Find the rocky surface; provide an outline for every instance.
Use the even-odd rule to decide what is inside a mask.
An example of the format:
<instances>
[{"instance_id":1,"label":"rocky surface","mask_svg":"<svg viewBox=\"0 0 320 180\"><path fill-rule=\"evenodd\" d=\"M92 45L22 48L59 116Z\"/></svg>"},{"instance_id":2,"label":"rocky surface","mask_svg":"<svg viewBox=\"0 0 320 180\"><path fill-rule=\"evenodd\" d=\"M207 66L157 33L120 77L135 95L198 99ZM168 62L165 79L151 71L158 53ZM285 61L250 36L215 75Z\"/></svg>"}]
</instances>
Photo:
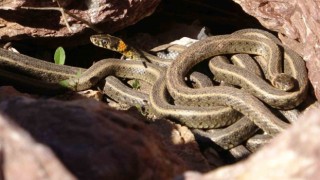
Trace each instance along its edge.
<instances>
[{"instance_id":1,"label":"rocky surface","mask_svg":"<svg viewBox=\"0 0 320 180\"><path fill-rule=\"evenodd\" d=\"M320 99L320 71L319 73L320 65L320 13L319 15L320 5L319 1L309 0L276 0L278 1L270 0L233 0L237 3L249 14L257 18L263 26L271 30L277 31L279 33L279 37L283 42L285 44L299 53L307 61L307 65L309 72L309 77L313 86L317 98Z\"/></svg>"},{"instance_id":2,"label":"rocky surface","mask_svg":"<svg viewBox=\"0 0 320 180\"><path fill-rule=\"evenodd\" d=\"M20 0L18 1L0 1L0 38L3 40L14 40L33 37L40 37L44 38L57 37L66 37L78 34L88 30L88 26L76 18L80 18L90 23L104 33L112 33L130 25L134 24L145 17L151 15L161 0L124 0L120 1L116 0L105 0L85 1L71 0L65 1L60 0L60 6L67 10L69 13L65 15L65 20L60 11L52 8L58 8L58 3L51 0L40 1L32 1ZM69 28L64 20L68 21ZM35 7L39 9L29 9Z\"/></svg>"},{"instance_id":3,"label":"rocky surface","mask_svg":"<svg viewBox=\"0 0 320 180\"><path fill-rule=\"evenodd\" d=\"M319 134L320 117L319 108L308 113L287 132L280 136L254 156L236 165L224 167L206 174L201 173L225 164L217 152L211 148L203 154L215 154L210 160L211 168L201 154L192 134L187 128L164 120L152 124L151 129L141 122L142 117L134 111L128 111L129 115L118 111L112 110L101 104L91 100L72 100L68 102L54 100L36 99L5 88L0 88L0 111L5 113L0 119L0 129L9 129L0 133L0 139L4 142L0 150L1 154L0 163L4 158L6 162L1 164L2 172L0 176L17 179L18 171L24 170L24 177L36 178L67 179L98 179L105 178L124 179L129 178L152 179L161 179L172 178L186 170L198 171L197 173L189 171L182 176L188 179L255 179L259 177L267 179L290 179L294 178L309 179L314 179L318 177L317 171L320 152L317 141ZM279 32L279 37L282 41L300 54L307 62L309 73L316 94L320 99L320 91L317 85L320 77L318 70L320 65L319 44L319 3L311 0L282 0L278 1L246 0L234 0L248 13L255 17L266 27L275 31ZM71 36L85 32L87 28L85 24L67 15L71 31L67 27L59 11L21 9L21 7L57 7L56 3L50 0L42 1L11 1L0 1L0 38L9 40L33 37L56 37ZM160 0L144 1L130 1L100 0L90 4L81 1L67 0L59 4L73 14L93 23L106 32L113 32L132 24L153 12ZM245 24L240 19L237 11L232 17L214 18L213 23L207 23L215 26L213 32L221 34L228 32L223 29L223 33L216 31L225 26L216 26L218 21L235 25L238 21L239 28ZM182 35L189 27L168 26L175 31L172 35ZM206 18L212 20L212 16L206 16L206 11L220 12L220 8L205 10L208 6L201 4L200 8ZM25 21L24 15L34 17L32 22ZM185 1L196 7L199 1ZM170 2L166 4L173 4L183 2L179 1ZM152 29L159 24L146 26ZM234 12L227 7L225 12ZM150 31L144 24L143 30ZM39 28L39 21L44 24ZM172 8L175 14L178 9ZM168 27L167 21L163 26ZM121 10L115 12L116 7ZM28 163L28 169L24 169ZM76 44L80 43L78 38ZM49 46L54 43L50 41ZM190 16L190 12L185 13Z\"/></svg>"},{"instance_id":4,"label":"rocky surface","mask_svg":"<svg viewBox=\"0 0 320 180\"><path fill-rule=\"evenodd\" d=\"M215 167L208 165L208 160L204 158L204 157L200 152L199 146L195 139L195 138L191 131L187 127L177 124L173 123L172 121L166 120L158 120L149 125L156 132L164 139L165 139L164 143L166 148L183 158L189 168L201 172L206 172Z\"/></svg>"},{"instance_id":5,"label":"rocky surface","mask_svg":"<svg viewBox=\"0 0 320 180\"><path fill-rule=\"evenodd\" d=\"M259 179L317 179L320 175L319 169L320 151L319 141L318 137L320 136L320 105L318 104L307 111L303 116L299 118L298 122L295 124L285 132L273 139L271 143L265 146L259 151L248 159L234 165L223 167L203 175L193 172L188 172L183 175L187 180L228 179L255 179L259 176Z\"/></svg>"},{"instance_id":6,"label":"rocky surface","mask_svg":"<svg viewBox=\"0 0 320 180\"><path fill-rule=\"evenodd\" d=\"M20 127L15 124L12 120L2 113L0 113L0 138L1 142L0 157L0 179L35 179L33 180L42 179L51 179L49 180L58 179L71 180L76 179L64 166L57 158L55 154L46 146L42 144L37 142L24 130Z\"/></svg>"},{"instance_id":7,"label":"rocky surface","mask_svg":"<svg viewBox=\"0 0 320 180\"><path fill-rule=\"evenodd\" d=\"M169 131L179 135L166 139L173 142L167 142L157 133L142 122L142 117L135 111L123 112L110 109L105 104L92 100L85 99L79 100L64 101L49 99L35 99L27 95L23 95L8 87L0 87L0 111L2 112L0 120L0 131L2 160L1 168L4 177L16 177L23 172L25 179L43 179L47 177L53 179L71 179L75 177L79 179L170 179L182 173L187 169L194 170L209 169L192 139L191 134L185 136L180 133L187 133L186 129L182 131L173 130L173 126L163 126ZM182 152L198 161L198 167L192 166L188 159L181 156ZM179 152L179 156L175 153L170 148ZM171 144L169 149L165 144ZM194 152L191 147L199 152ZM202 161L205 165L201 166ZM188 139L184 141L180 139Z\"/></svg>"}]
</instances>

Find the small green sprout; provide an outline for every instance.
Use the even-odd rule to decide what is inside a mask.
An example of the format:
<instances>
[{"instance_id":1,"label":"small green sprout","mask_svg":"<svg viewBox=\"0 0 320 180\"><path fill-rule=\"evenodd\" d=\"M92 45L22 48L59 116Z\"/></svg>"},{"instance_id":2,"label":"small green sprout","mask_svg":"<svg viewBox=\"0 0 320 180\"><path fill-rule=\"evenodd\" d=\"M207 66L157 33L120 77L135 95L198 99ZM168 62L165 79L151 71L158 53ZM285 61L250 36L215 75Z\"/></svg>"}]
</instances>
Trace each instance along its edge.
<instances>
[{"instance_id":1,"label":"small green sprout","mask_svg":"<svg viewBox=\"0 0 320 180\"><path fill-rule=\"evenodd\" d=\"M55 64L64 65L65 63L65 59L66 57L64 49L62 47L58 47L55 52L54 56L54 60Z\"/></svg>"},{"instance_id":2,"label":"small green sprout","mask_svg":"<svg viewBox=\"0 0 320 180\"><path fill-rule=\"evenodd\" d=\"M132 88L137 90L141 88L141 86L139 80L135 79L132 85Z\"/></svg>"},{"instance_id":3,"label":"small green sprout","mask_svg":"<svg viewBox=\"0 0 320 180\"><path fill-rule=\"evenodd\" d=\"M70 80L74 78L69 78L70 79L63 80L58 83L63 87L70 88L71 88L72 85L70 85ZM73 77L76 79L80 77L82 73L82 71L80 70L78 71L77 72L75 77Z\"/></svg>"}]
</instances>

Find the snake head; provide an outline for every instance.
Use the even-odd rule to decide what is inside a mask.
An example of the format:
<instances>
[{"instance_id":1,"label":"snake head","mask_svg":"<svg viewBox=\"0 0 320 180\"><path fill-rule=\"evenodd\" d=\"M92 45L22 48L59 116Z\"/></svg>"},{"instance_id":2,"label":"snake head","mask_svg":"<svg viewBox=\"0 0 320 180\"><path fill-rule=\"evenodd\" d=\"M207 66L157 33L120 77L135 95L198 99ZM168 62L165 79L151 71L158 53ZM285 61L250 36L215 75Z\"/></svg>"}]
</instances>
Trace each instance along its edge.
<instances>
[{"instance_id":1,"label":"snake head","mask_svg":"<svg viewBox=\"0 0 320 180\"><path fill-rule=\"evenodd\" d=\"M295 79L291 76L287 74L283 73L278 74L275 78L273 78L271 82L273 86L277 88L278 89L285 91L289 91L293 89L295 85L294 86L295 82Z\"/></svg>"},{"instance_id":2,"label":"snake head","mask_svg":"<svg viewBox=\"0 0 320 180\"><path fill-rule=\"evenodd\" d=\"M134 48L130 46L125 42L121 39L117 37L109 35L110 34L100 34L98 35L93 35L90 37L90 41L95 45L99 47L103 48L120 53L126 57L130 59L136 59L136 52Z\"/></svg>"}]
</instances>

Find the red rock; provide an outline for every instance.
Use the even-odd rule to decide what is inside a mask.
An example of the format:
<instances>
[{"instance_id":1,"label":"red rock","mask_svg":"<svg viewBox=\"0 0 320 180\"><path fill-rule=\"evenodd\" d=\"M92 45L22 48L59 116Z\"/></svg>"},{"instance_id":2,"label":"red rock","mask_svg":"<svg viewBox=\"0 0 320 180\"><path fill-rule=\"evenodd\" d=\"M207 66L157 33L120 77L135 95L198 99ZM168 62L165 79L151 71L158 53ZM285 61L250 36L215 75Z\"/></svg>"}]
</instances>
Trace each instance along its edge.
<instances>
[{"instance_id":1,"label":"red rock","mask_svg":"<svg viewBox=\"0 0 320 180\"><path fill-rule=\"evenodd\" d=\"M307 67L309 71L309 78L313 86L315 94L320 101L320 91L319 87L320 81L320 30L320 4L318 1L310 0L281 0L277 1L265 0L233 0L242 7L244 11L258 19L261 24L267 28L278 32L283 43L301 54L307 63Z\"/></svg>"},{"instance_id":2,"label":"red rock","mask_svg":"<svg viewBox=\"0 0 320 180\"><path fill-rule=\"evenodd\" d=\"M20 173L27 179L51 179L72 179L74 175L77 179L170 179L182 173L187 167L184 161L175 154L167 150L163 142L161 137L135 116L121 111L112 110L102 103L92 100L87 99L68 101L63 101L43 99L35 99L28 97L14 95L14 93L8 94L8 90L0 91L0 110L5 115L9 117L10 121L0 118L0 137L2 141L1 150L6 163L2 164L6 177L15 177L10 179L22 179L17 177ZM8 126L13 126L9 133ZM11 138L10 142L6 139Z\"/></svg>"},{"instance_id":3,"label":"red rock","mask_svg":"<svg viewBox=\"0 0 320 180\"><path fill-rule=\"evenodd\" d=\"M41 10L21 9L24 7L35 7L39 8L58 7L57 3L50 0L44 1L32 1L20 0L18 1L8 1L0 2L0 21L2 28L0 28L0 38L7 41L34 37L40 37L44 38L53 37L66 37L79 34L89 29L87 25L82 22L67 15L65 16L71 29L68 29L60 11L54 10ZM124 0L120 1L116 0L106 0L84 1L73 0L63 1L60 0L60 5L76 17L80 18L92 23L94 26L98 26L101 31L105 33L111 33L133 24L146 17L152 14L160 1L161 0L144 0L140 1ZM89 40L86 38L88 43Z\"/></svg>"},{"instance_id":4,"label":"red rock","mask_svg":"<svg viewBox=\"0 0 320 180\"><path fill-rule=\"evenodd\" d=\"M11 121L11 120L1 112L0 117L0 135L1 143L0 154L1 170L0 179L23 179L27 180L40 179L57 179L69 180L76 179L64 166L57 158L55 154L46 146L36 141L24 130Z\"/></svg>"}]
</instances>

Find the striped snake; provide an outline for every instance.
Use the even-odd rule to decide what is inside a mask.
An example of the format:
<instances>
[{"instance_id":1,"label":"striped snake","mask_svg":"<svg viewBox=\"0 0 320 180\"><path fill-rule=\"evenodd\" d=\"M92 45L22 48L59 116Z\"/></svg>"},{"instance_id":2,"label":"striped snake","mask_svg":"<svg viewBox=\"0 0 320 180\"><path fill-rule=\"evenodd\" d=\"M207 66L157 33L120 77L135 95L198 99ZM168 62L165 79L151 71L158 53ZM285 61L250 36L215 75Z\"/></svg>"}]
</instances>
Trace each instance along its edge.
<instances>
[{"instance_id":1,"label":"striped snake","mask_svg":"<svg viewBox=\"0 0 320 180\"><path fill-rule=\"evenodd\" d=\"M125 61L113 59L107 59L99 61L87 69L56 65L22 55L0 50L0 76L32 86L52 87L61 88L60 84L65 85L62 89L67 88L78 91L90 88L103 78L110 75L128 78L142 79L152 85L152 89L150 95L130 90L123 86L115 78L109 77L105 80L109 85L109 91L117 96L122 93L123 100L143 105L148 104L153 112L158 116L175 119L190 127L197 128L209 128L222 127L233 124L225 129L229 132L241 129L249 134L256 131L255 124L269 134L274 135L285 129L288 125L276 117L259 99L273 107L286 108L293 108L302 102L306 95L307 87L307 75L303 60L292 51L285 47L283 56L281 52L280 43L275 41L271 35L263 31L249 29L237 32L233 34L210 37L194 44L181 53L176 60L164 60L143 51L138 50L128 46L122 41L111 36L101 35L95 35L91 37L92 43L98 46L115 50L133 59L138 59L143 61ZM210 87L190 88L185 82L185 77L193 66L213 56L218 56L210 60L210 69L214 72L215 78L241 87L242 89L225 86L218 86ZM230 64L217 55L234 54L236 53L245 53L256 55L264 65L263 69L272 85L265 82L257 75L244 69ZM175 105L170 104L167 99L168 91L175 101ZM239 142L235 136L229 141L234 141L221 146L228 146ZM246 116L235 123L240 114L232 109L235 109ZM19 75L12 77L12 70L19 70ZM282 55L284 58L285 69L282 73ZM203 82L201 77L194 75L196 81ZM254 94L254 96L243 90L245 89ZM246 126L239 126L240 122Z\"/></svg>"},{"instance_id":2,"label":"striped snake","mask_svg":"<svg viewBox=\"0 0 320 180\"><path fill-rule=\"evenodd\" d=\"M160 116L180 119L185 116L194 116L190 119L196 119L196 112L191 115L181 112L180 109L165 103L164 91L162 87L166 86L176 102L182 104L187 104L191 106L200 106L217 105L228 106L239 111L254 120L259 127L271 134L275 134L285 129L288 125L280 120L275 116L257 99L244 91L229 87L209 87L198 89L189 88L184 81L184 78L192 67L196 64L212 56L218 55L240 53L248 53L264 57L267 64L267 70L271 83L275 86L279 83L281 79L290 80L294 79L296 85L294 90L290 92L290 88L284 89L288 92L275 88L268 84L259 77L255 76L245 70L237 68L232 65L224 64L216 60L210 62L211 70L216 71L221 70L228 74L216 73L218 77L223 76L224 80L228 82L242 87L254 93L259 98L274 107L285 108L292 108L298 105L306 97L307 81L306 71L303 60L292 51L286 48L284 55L285 63L289 64L291 74L284 74L282 71L282 54L278 46L272 40L271 35L251 30L251 34L242 33L238 32L232 35L224 36L215 36L199 42L186 49L168 68L166 78L166 82L160 81L156 82L150 97L150 102L152 107ZM92 42L101 47L107 44L109 37L99 35L92 37ZM211 124L205 123L201 124L204 128L216 127L220 125L211 120ZM141 59L144 55L148 62L153 62L154 57L150 58L144 53L138 53ZM192 127L199 127L200 123L194 126L191 120L186 124ZM282 81L284 85L284 87L288 87L286 81ZM211 65L216 63L219 67ZM98 44L95 40L100 40ZM129 54L132 58L133 53Z\"/></svg>"},{"instance_id":3,"label":"striped snake","mask_svg":"<svg viewBox=\"0 0 320 180\"><path fill-rule=\"evenodd\" d=\"M285 47L284 48L284 57L287 70L282 74L281 57L282 55L277 45L274 43L276 38L272 35L263 31L250 29L237 32L232 36L221 36L209 38L209 40L200 41L183 52L178 58L178 60L173 62L174 65L169 66L172 63L165 60L164 66L168 66L167 75L166 79L168 84L173 81L173 86L178 85L180 86L170 92L176 101L176 94L180 95L180 90L186 90L181 99L182 104L194 105L196 107L200 105L225 105L230 106L244 114L253 121L262 129L272 135L276 134L289 126L274 115L257 99L248 93L228 87L209 87L201 89L194 89L187 87L184 81L184 77L193 66L199 62L213 55L240 53L248 53L258 55L265 62L264 70L273 85L278 87L286 87L281 90L273 87L268 84L255 75L245 70L232 65L225 64L218 60L210 61L210 66L213 71L220 71L216 77L222 76L226 82L243 87L252 92L259 98L270 103L271 106L282 108L292 108L300 104L306 96L307 88L307 75L304 62L296 53ZM224 126L217 121L211 120L210 124L203 120L197 121L198 116L198 111L181 111L180 106L184 109L187 107L178 105L173 106L166 102L166 97L165 93L166 88L165 77L161 77L153 86L154 87L150 97L151 107L154 109L158 116L178 119L190 127L197 127L206 128ZM148 58L145 60L151 62L155 61L155 64L161 64L161 59L140 52L132 53L134 49L130 49L130 58L137 59ZM110 36L97 35L92 37L92 42L101 47L108 43ZM294 80L294 88L291 92L292 84L291 80ZM184 59L189 55L190 59ZM276 84L280 82L280 86ZM221 110L219 106L218 112ZM230 129L235 129L235 126ZM281 43L275 42L279 45ZM216 47L211 49L209 47Z\"/></svg>"}]
</instances>

